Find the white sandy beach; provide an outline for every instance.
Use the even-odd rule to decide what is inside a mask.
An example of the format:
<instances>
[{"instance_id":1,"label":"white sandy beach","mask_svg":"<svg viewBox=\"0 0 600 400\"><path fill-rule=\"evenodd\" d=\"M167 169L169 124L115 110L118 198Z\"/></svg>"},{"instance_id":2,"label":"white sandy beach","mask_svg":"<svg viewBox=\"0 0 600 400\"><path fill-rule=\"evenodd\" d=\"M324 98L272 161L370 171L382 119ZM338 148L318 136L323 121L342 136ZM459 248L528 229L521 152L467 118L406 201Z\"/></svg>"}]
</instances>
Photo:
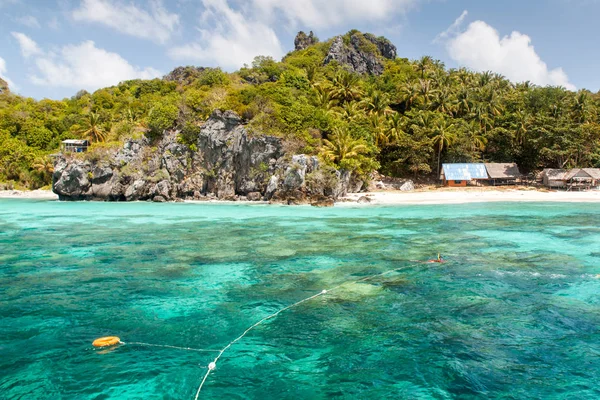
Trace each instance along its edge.
<instances>
[{"instance_id":1,"label":"white sandy beach","mask_svg":"<svg viewBox=\"0 0 600 400\"><path fill-rule=\"evenodd\" d=\"M355 193L349 194L337 204L344 205L344 201L355 202L364 195L372 201L363 205L398 205L421 204L453 204L483 202L600 202L600 191L574 192L507 189L503 190L463 188L459 189L445 189L409 192L393 191L381 191L366 193ZM58 196L49 190L20 191L16 190L5 190L0 192L0 198L15 198L49 200L57 200ZM205 201L199 201L196 203L205 203ZM210 202L223 202L214 200Z\"/></svg>"},{"instance_id":2,"label":"white sandy beach","mask_svg":"<svg viewBox=\"0 0 600 400\"><path fill-rule=\"evenodd\" d=\"M367 204L382 205L427 204L453 204L483 202L600 202L600 191L577 192L522 190L483 190L459 189L457 190L438 190L409 192L391 191L386 191L366 193L361 193L347 194L346 199L356 201L362 196L366 196L372 201Z\"/></svg>"},{"instance_id":3,"label":"white sandy beach","mask_svg":"<svg viewBox=\"0 0 600 400\"><path fill-rule=\"evenodd\" d=\"M9 190L0 190L0 198L12 198L35 199L58 200L58 196L49 190L35 190L31 191Z\"/></svg>"}]
</instances>

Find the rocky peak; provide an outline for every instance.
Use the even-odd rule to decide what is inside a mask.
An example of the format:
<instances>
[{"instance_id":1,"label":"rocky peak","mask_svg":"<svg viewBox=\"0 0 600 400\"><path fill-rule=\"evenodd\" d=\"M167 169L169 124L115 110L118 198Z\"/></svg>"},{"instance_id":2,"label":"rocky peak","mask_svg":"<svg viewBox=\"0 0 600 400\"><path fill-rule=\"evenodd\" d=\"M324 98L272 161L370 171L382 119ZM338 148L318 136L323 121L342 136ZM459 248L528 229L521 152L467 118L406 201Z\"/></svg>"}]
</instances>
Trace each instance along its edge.
<instances>
[{"instance_id":1,"label":"rocky peak","mask_svg":"<svg viewBox=\"0 0 600 400\"><path fill-rule=\"evenodd\" d=\"M374 35L366 32L363 36L377 47L380 53L384 58L392 60L396 59L397 55L397 50L396 46L391 43L387 38L383 37L377 37Z\"/></svg>"},{"instance_id":2,"label":"rocky peak","mask_svg":"<svg viewBox=\"0 0 600 400\"><path fill-rule=\"evenodd\" d=\"M378 38L371 34L363 34L359 32L354 32L347 36L338 36L334 38L328 53L324 61L324 65L334 61L347 67L353 72L361 74L382 75L384 68L382 58L392 59L396 59L396 47L388 40L384 38Z\"/></svg>"},{"instance_id":3,"label":"rocky peak","mask_svg":"<svg viewBox=\"0 0 600 400\"><path fill-rule=\"evenodd\" d=\"M207 69L203 67L185 66L186 67L181 66L176 68L168 74L163 77L164 81L169 81L176 82L181 85L188 85L192 83L196 79L200 76L200 74Z\"/></svg>"},{"instance_id":4,"label":"rocky peak","mask_svg":"<svg viewBox=\"0 0 600 400\"><path fill-rule=\"evenodd\" d=\"M7 82L1 78L0 79L0 94L5 93L9 93L10 91Z\"/></svg>"},{"instance_id":5,"label":"rocky peak","mask_svg":"<svg viewBox=\"0 0 600 400\"><path fill-rule=\"evenodd\" d=\"M318 38L314 35L312 31L311 30L307 36L305 32L301 31L296 35L294 42L295 48L296 51L303 50L314 44L318 43Z\"/></svg>"}]
</instances>

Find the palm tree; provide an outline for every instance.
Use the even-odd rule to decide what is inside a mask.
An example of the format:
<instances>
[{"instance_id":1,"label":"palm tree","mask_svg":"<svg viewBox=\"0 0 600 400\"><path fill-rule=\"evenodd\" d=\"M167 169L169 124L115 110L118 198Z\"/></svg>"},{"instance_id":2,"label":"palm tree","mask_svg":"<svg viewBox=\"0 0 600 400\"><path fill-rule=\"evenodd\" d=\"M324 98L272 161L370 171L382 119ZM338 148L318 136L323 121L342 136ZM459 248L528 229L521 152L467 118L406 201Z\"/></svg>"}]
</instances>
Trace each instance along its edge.
<instances>
[{"instance_id":1,"label":"palm tree","mask_svg":"<svg viewBox=\"0 0 600 400\"><path fill-rule=\"evenodd\" d=\"M581 90L577 95L574 100L572 108L575 119L578 123L583 123L587 122L589 113L589 106L590 98L588 92Z\"/></svg>"},{"instance_id":2,"label":"palm tree","mask_svg":"<svg viewBox=\"0 0 600 400\"><path fill-rule=\"evenodd\" d=\"M438 118L434 123L432 129L433 136L432 138L432 142L435 147L437 147L438 153L438 167L437 171L439 175L441 163L441 155L442 151L452 146L456 138L456 131L454 123L449 123L447 118Z\"/></svg>"},{"instance_id":3,"label":"palm tree","mask_svg":"<svg viewBox=\"0 0 600 400\"><path fill-rule=\"evenodd\" d=\"M389 105L390 101L388 95L379 91L374 91L371 95L363 100L363 105L368 115L374 115L382 116L390 114L392 111Z\"/></svg>"},{"instance_id":4,"label":"palm tree","mask_svg":"<svg viewBox=\"0 0 600 400\"><path fill-rule=\"evenodd\" d=\"M405 133L403 127L403 123L402 116L398 113L394 113L387 116L387 135L388 139L390 139L394 142L398 142Z\"/></svg>"},{"instance_id":5,"label":"palm tree","mask_svg":"<svg viewBox=\"0 0 600 400\"><path fill-rule=\"evenodd\" d=\"M344 105L340 107L339 106L332 109L332 113L336 115L343 120L350 122L356 119L362 112L361 106L359 102L350 102L342 104Z\"/></svg>"},{"instance_id":6,"label":"palm tree","mask_svg":"<svg viewBox=\"0 0 600 400\"><path fill-rule=\"evenodd\" d=\"M38 172L44 182L48 183L52 174L54 171L54 165L51 159L47 156L43 156L35 159L32 165L33 169Z\"/></svg>"},{"instance_id":7,"label":"palm tree","mask_svg":"<svg viewBox=\"0 0 600 400\"><path fill-rule=\"evenodd\" d=\"M319 73L319 69L315 64L305 67L305 71L309 82L313 88L318 79L320 74Z\"/></svg>"},{"instance_id":8,"label":"palm tree","mask_svg":"<svg viewBox=\"0 0 600 400\"><path fill-rule=\"evenodd\" d=\"M421 73L421 79L425 79L425 75L426 71L430 68L433 63L433 61L432 57L428 56L424 56L419 60L417 61L416 66L417 71Z\"/></svg>"},{"instance_id":9,"label":"palm tree","mask_svg":"<svg viewBox=\"0 0 600 400\"><path fill-rule=\"evenodd\" d=\"M333 98L331 88L321 85L317 85L314 87L315 95L315 102L317 106L326 110L326 111L330 111L334 109L337 105L337 100Z\"/></svg>"},{"instance_id":10,"label":"palm tree","mask_svg":"<svg viewBox=\"0 0 600 400\"><path fill-rule=\"evenodd\" d=\"M432 89L432 81L430 80L419 80L419 83L417 87L418 93L419 95L422 99L422 104L425 105L429 104L431 101L432 95L436 93L436 89Z\"/></svg>"},{"instance_id":11,"label":"palm tree","mask_svg":"<svg viewBox=\"0 0 600 400\"><path fill-rule=\"evenodd\" d=\"M491 83L493 79L493 73L490 71L486 71L478 75L478 83L479 87L483 88L484 87Z\"/></svg>"},{"instance_id":12,"label":"palm tree","mask_svg":"<svg viewBox=\"0 0 600 400\"><path fill-rule=\"evenodd\" d=\"M381 147L387 144L389 140L383 118L376 114L372 114L369 118L369 124L372 130L372 134L374 139L375 144L377 147Z\"/></svg>"},{"instance_id":13,"label":"palm tree","mask_svg":"<svg viewBox=\"0 0 600 400\"><path fill-rule=\"evenodd\" d=\"M360 79L357 75L345 70L340 70L335 76L332 82L332 93L333 97L343 103L351 102L360 100L363 94L363 92L360 86Z\"/></svg>"},{"instance_id":14,"label":"palm tree","mask_svg":"<svg viewBox=\"0 0 600 400\"><path fill-rule=\"evenodd\" d=\"M521 145L524 144L526 137L531 118L525 111L519 109L515 114L517 120L517 124L515 132L515 139L516 143Z\"/></svg>"},{"instance_id":15,"label":"palm tree","mask_svg":"<svg viewBox=\"0 0 600 400\"><path fill-rule=\"evenodd\" d=\"M324 145L321 153L323 157L339 165L343 161L356 158L363 154L368 152L368 148L366 142L362 139L356 139L352 137L347 128L335 128L329 139L323 139Z\"/></svg>"},{"instance_id":16,"label":"palm tree","mask_svg":"<svg viewBox=\"0 0 600 400\"><path fill-rule=\"evenodd\" d=\"M86 121L87 126L81 131L81 134L92 142L103 142L106 138L106 133L103 128L100 124L100 116L94 112L90 112Z\"/></svg>"},{"instance_id":17,"label":"palm tree","mask_svg":"<svg viewBox=\"0 0 600 400\"><path fill-rule=\"evenodd\" d=\"M436 110L440 112L448 115L453 116L455 110L458 103L458 101L453 98L452 94L449 89L445 88L437 92L437 96L433 104Z\"/></svg>"},{"instance_id":18,"label":"palm tree","mask_svg":"<svg viewBox=\"0 0 600 400\"><path fill-rule=\"evenodd\" d=\"M471 102L471 98L469 90L465 87L462 87L457 94L457 115L463 116L471 112L471 108L472 106Z\"/></svg>"},{"instance_id":19,"label":"palm tree","mask_svg":"<svg viewBox=\"0 0 600 400\"><path fill-rule=\"evenodd\" d=\"M409 82L405 82L399 89L400 96L401 100L404 104L406 111L410 108L418 98L418 90L417 86Z\"/></svg>"},{"instance_id":20,"label":"palm tree","mask_svg":"<svg viewBox=\"0 0 600 400\"><path fill-rule=\"evenodd\" d=\"M475 121L471 121L467 126L467 136L470 142L472 151L476 152L479 151L483 152L486 148L488 140L482 133L478 123Z\"/></svg>"},{"instance_id":21,"label":"palm tree","mask_svg":"<svg viewBox=\"0 0 600 400\"><path fill-rule=\"evenodd\" d=\"M456 75L459 83L462 87L470 86L473 76L466 68L461 68L456 71Z\"/></svg>"}]
</instances>

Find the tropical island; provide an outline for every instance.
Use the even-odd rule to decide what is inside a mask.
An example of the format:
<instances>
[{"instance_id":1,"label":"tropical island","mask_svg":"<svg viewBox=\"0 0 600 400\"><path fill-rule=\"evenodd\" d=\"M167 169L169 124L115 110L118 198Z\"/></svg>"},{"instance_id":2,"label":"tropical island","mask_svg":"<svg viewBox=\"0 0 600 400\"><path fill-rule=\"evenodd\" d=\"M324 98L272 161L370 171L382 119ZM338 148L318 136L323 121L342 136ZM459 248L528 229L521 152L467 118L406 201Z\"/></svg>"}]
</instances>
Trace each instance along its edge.
<instances>
[{"instance_id":1,"label":"tropical island","mask_svg":"<svg viewBox=\"0 0 600 400\"><path fill-rule=\"evenodd\" d=\"M598 182L600 94L512 82L496 74L450 69L428 57L413 61L398 57L398 50L387 39L352 30L322 43L312 34L298 33L294 50L280 61L263 56L236 72L193 66L176 68L161 79L128 81L90 93L82 91L67 100L36 100L16 95L2 82L0 96L0 398L5 399L410 399L599 399L600 302L600 190L586 190ZM140 2L103 2L130 15ZM165 16L160 0L144 5ZM144 17L136 27L157 28ZM539 176L543 184L517 185ZM318 207L277 206L309 203ZM4 199L19 190L20 199ZM430 2L437 12L443 2ZM63 28L70 38L78 32Z\"/></svg>"},{"instance_id":2,"label":"tropical island","mask_svg":"<svg viewBox=\"0 0 600 400\"><path fill-rule=\"evenodd\" d=\"M12 94L4 81L0 86L0 181L5 188L37 189L51 186L61 199L89 199L123 201L144 200L164 201L181 199L270 200L295 204L309 201L326 205L348 193L367 189L375 171L390 177L426 183L437 183L442 163L465 162L515 162L526 175L547 168L587 168L600 166L600 96L584 89L576 93L560 87L539 87L528 82L514 83L495 73L445 68L443 63L426 56L415 62L398 56L396 47L385 38L354 30L322 42L311 32L297 34L295 48L280 61L261 56L237 72L227 73L218 68L178 67L161 79L128 81L90 93L82 90L70 99L38 101ZM61 142L82 139L85 150L59 152Z\"/></svg>"}]
</instances>

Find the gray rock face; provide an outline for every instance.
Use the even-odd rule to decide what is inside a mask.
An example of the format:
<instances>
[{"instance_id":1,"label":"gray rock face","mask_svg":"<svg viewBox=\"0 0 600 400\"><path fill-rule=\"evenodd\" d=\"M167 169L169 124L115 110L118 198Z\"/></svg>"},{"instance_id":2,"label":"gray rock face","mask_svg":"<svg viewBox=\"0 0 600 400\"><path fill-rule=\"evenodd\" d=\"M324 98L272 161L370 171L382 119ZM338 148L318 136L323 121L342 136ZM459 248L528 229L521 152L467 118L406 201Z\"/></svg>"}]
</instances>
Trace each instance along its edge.
<instances>
[{"instance_id":1,"label":"gray rock face","mask_svg":"<svg viewBox=\"0 0 600 400\"><path fill-rule=\"evenodd\" d=\"M366 32L363 36L372 43L377 46L378 50L383 57L388 59L393 60L397 58L397 50L396 46L392 44L389 40L383 37L379 37L379 38L374 35Z\"/></svg>"},{"instance_id":2,"label":"gray rock face","mask_svg":"<svg viewBox=\"0 0 600 400\"><path fill-rule=\"evenodd\" d=\"M241 118L232 111L221 112L217 110L201 129L197 145L198 151L194 156L194 163L201 166L209 172L206 186L220 198L230 197L236 194L246 195L254 191L264 192L267 178L274 174L277 161L283 156L282 143L281 139L267 136L250 137L242 124Z\"/></svg>"},{"instance_id":3,"label":"gray rock face","mask_svg":"<svg viewBox=\"0 0 600 400\"><path fill-rule=\"evenodd\" d=\"M58 194L61 199L68 199L77 200L84 199L88 196L91 186L89 179L89 164L70 164L63 160L59 160L54 167L53 180L53 190Z\"/></svg>"},{"instance_id":4,"label":"gray rock face","mask_svg":"<svg viewBox=\"0 0 600 400\"><path fill-rule=\"evenodd\" d=\"M270 179L267 188L266 187L265 197L270 200L273 196L277 190L279 185L279 179L277 175L273 175Z\"/></svg>"},{"instance_id":5,"label":"gray rock face","mask_svg":"<svg viewBox=\"0 0 600 400\"><path fill-rule=\"evenodd\" d=\"M307 176L320 169L318 160L315 156L297 155L284 155L282 139L270 136L250 135L243 125L240 117L233 112L216 110L201 128L196 145L197 152L178 142L178 131L166 131L158 142L152 143L145 137L127 140L121 148L105 153L95 154L87 160L72 155L57 157L53 179L53 190L63 200L88 200L133 201L139 200L168 201L180 199L213 199L235 200L241 197L256 200L278 198L281 202L290 196L299 201L310 197L311 193L334 198L347 192L351 181L348 173L335 171L337 177L335 189L327 193L311 191L306 184Z\"/></svg>"},{"instance_id":6,"label":"gray rock face","mask_svg":"<svg viewBox=\"0 0 600 400\"><path fill-rule=\"evenodd\" d=\"M363 34L356 32L350 38L350 45L344 44L344 38L341 36L335 37L323 64L328 64L333 61L337 62L348 67L353 72L361 74L381 75L384 70L382 58L396 59L396 47L384 38L378 38L371 34Z\"/></svg>"},{"instance_id":7,"label":"gray rock face","mask_svg":"<svg viewBox=\"0 0 600 400\"><path fill-rule=\"evenodd\" d=\"M202 72L206 70L206 68L202 67L187 66L185 67L181 66L176 68L168 74L162 78L166 81L176 82L182 85L187 85L191 84L194 80L198 78Z\"/></svg>"},{"instance_id":8,"label":"gray rock face","mask_svg":"<svg viewBox=\"0 0 600 400\"><path fill-rule=\"evenodd\" d=\"M312 30L307 36L305 32L301 31L296 35L294 42L295 48L296 51L303 50L314 44L318 43L318 39L314 36Z\"/></svg>"},{"instance_id":9,"label":"gray rock face","mask_svg":"<svg viewBox=\"0 0 600 400\"><path fill-rule=\"evenodd\" d=\"M8 93L10 92L9 89L7 82L1 78L0 79L0 94L4 93Z\"/></svg>"},{"instance_id":10,"label":"gray rock face","mask_svg":"<svg viewBox=\"0 0 600 400\"><path fill-rule=\"evenodd\" d=\"M306 178L306 174L315 171L320 166L317 158L313 156L311 157L302 154L300 155L294 155L290 164L286 170L284 180L284 186L286 190L290 190L301 189L305 182Z\"/></svg>"}]
</instances>

